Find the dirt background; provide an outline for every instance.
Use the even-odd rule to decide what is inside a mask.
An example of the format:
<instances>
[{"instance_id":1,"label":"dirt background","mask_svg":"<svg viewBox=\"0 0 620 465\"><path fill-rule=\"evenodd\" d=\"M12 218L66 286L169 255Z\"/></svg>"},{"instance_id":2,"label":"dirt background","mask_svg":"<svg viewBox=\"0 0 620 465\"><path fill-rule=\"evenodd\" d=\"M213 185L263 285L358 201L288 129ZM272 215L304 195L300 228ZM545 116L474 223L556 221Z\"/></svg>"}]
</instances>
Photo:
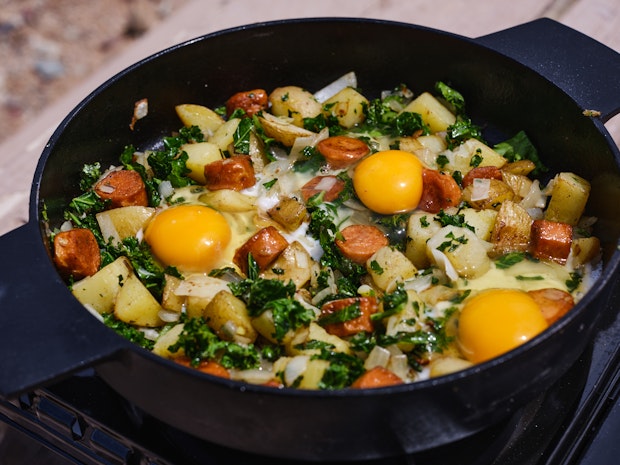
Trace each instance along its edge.
<instances>
[{"instance_id":1,"label":"dirt background","mask_svg":"<svg viewBox=\"0 0 620 465\"><path fill-rule=\"evenodd\" d=\"M24 125L40 111L73 87L113 56L166 18L187 1L185 0L0 0L0 143Z\"/></svg>"}]
</instances>

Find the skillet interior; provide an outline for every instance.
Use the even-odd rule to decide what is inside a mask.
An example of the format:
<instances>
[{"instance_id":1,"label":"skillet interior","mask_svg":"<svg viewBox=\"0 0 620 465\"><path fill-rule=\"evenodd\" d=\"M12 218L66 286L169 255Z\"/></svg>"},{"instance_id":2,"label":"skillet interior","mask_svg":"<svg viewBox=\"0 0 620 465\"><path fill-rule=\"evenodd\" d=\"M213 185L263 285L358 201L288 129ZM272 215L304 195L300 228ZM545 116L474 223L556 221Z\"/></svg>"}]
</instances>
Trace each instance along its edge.
<instances>
[{"instance_id":1,"label":"skillet interior","mask_svg":"<svg viewBox=\"0 0 620 465\"><path fill-rule=\"evenodd\" d=\"M32 207L32 217L40 217L39 207L44 200L52 225L62 223L62 207L77 191L78 173L84 162L116 163L124 146L130 143L140 149L154 148L162 137L180 128L173 106L180 103L198 103L214 107L239 90L263 88L269 91L279 85L298 84L313 91L352 69L357 73L360 90L368 96L378 96L380 91L404 82L417 92L429 89L440 79L452 85L465 96L468 114L485 129L489 141L496 142L525 129L552 172L572 170L594 183L590 212L599 216L606 260L610 260L618 242L618 154L601 133L602 126L591 121L571 98L532 71L468 39L428 29L383 22L339 19L283 22L222 32L178 46L152 57L116 76L86 99L63 123L46 149L39 166L40 186ZM498 420L556 380L582 352L597 311L594 296L587 297L564 322L512 354L460 374L407 387L355 393L278 392L219 380L181 368L136 348L97 368L104 379L124 396L158 418L202 438L256 453L314 460L333 459L351 460L418 451L458 439ZM149 113L131 132L129 125L135 100L149 99Z\"/></svg>"}]
</instances>

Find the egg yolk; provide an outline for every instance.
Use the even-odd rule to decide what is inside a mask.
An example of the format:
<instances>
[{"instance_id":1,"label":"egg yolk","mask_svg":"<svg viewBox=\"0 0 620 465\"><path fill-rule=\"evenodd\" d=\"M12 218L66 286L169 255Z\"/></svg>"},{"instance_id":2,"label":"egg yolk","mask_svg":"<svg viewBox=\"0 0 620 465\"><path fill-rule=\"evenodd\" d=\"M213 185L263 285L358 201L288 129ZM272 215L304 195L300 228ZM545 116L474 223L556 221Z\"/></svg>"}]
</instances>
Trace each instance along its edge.
<instances>
[{"instance_id":1,"label":"egg yolk","mask_svg":"<svg viewBox=\"0 0 620 465\"><path fill-rule=\"evenodd\" d=\"M488 360L504 353L526 342L547 328L547 324L537 303L524 291L513 289L498 289L484 291L469 299L462 309L458 323L458 343L461 350L467 359L475 363L479 363Z\"/></svg>"},{"instance_id":2,"label":"egg yolk","mask_svg":"<svg viewBox=\"0 0 620 465\"><path fill-rule=\"evenodd\" d=\"M365 206L376 213L385 214L393 214L407 212L416 208L422 195L423 180L422 176L423 166L416 156L408 152L397 150L389 150L376 153L362 160L355 169L353 177L353 184L356 194Z\"/></svg>"},{"instance_id":3,"label":"egg yolk","mask_svg":"<svg viewBox=\"0 0 620 465\"><path fill-rule=\"evenodd\" d=\"M163 210L150 221L143 236L157 258L167 265L177 267L180 271L193 272L205 272L211 270L218 261L231 238L231 229L224 216L212 208L196 205L180 205Z\"/></svg>"}]
</instances>

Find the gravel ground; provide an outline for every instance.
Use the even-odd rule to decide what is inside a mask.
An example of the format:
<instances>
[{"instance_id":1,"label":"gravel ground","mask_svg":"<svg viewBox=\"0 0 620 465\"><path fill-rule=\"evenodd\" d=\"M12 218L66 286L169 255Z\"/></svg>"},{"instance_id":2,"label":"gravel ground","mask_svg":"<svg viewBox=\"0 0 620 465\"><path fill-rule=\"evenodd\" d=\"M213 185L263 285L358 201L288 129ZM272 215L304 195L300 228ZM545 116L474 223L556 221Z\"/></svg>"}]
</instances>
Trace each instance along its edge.
<instances>
[{"instance_id":1,"label":"gravel ground","mask_svg":"<svg viewBox=\"0 0 620 465\"><path fill-rule=\"evenodd\" d=\"M42 109L86 77L112 56L134 41L151 28L155 26L186 2L186 0L0 0L0 142L8 137L34 117Z\"/></svg>"}]
</instances>

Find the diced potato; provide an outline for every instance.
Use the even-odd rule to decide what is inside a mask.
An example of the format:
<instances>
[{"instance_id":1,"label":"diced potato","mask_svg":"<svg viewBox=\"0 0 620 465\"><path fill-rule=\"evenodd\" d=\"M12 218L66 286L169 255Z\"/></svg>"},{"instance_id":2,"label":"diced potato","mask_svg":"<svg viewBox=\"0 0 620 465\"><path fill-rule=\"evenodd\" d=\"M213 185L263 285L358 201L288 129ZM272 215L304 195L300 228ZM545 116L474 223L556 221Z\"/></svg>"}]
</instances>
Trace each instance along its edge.
<instances>
[{"instance_id":1,"label":"diced potato","mask_svg":"<svg viewBox=\"0 0 620 465\"><path fill-rule=\"evenodd\" d=\"M221 190L209 191L204 193L199 196L198 200L218 211L237 213L252 211L255 207L255 199L232 189L219 189Z\"/></svg>"},{"instance_id":2,"label":"diced potato","mask_svg":"<svg viewBox=\"0 0 620 465\"><path fill-rule=\"evenodd\" d=\"M466 369L474 365L473 363L468 361L461 358L449 356L435 359L430 364L430 377L433 378L445 375Z\"/></svg>"},{"instance_id":3,"label":"diced potato","mask_svg":"<svg viewBox=\"0 0 620 465\"><path fill-rule=\"evenodd\" d=\"M410 278L414 277L417 271L412 262L401 252L389 246L386 246L381 248L370 257L366 263L366 269L376 286L383 291L391 292L397 283L402 282Z\"/></svg>"},{"instance_id":4,"label":"diced potato","mask_svg":"<svg viewBox=\"0 0 620 465\"><path fill-rule=\"evenodd\" d=\"M502 167L502 172L506 173L507 172L512 174L526 176L530 174L536 167L535 163L530 160L524 159L513 162L507 163Z\"/></svg>"},{"instance_id":5,"label":"diced potato","mask_svg":"<svg viewBox=\"0 0 620 465\"><path fill-rule=\"evenodd\" d=\"M170 352L169 347L176 343L184 328L184 324L181 323L174 326L167 331L162 333L155 342L152 352L162 357L167 358L179 357L184 355L184 350L182 349L174 353Z\"/></svg>"},{"instance_id":6,"label":"diced potato","mask_svg":"<svg viewBox=\"0 0 620 465\"><path fill-rule=\"evenodd\" d=\"M222 152L229 150L229 146L234 143L234 136L241 119L235 118L229 120L223 124L208 138L207 142L211 143L218 147Z\"/></svg>"},{"instance_id":7,"label":"diced potato","mask_svg":"<svg viewBox=\"0 0 620 465\"><path fill-rule=\"evenodd\" d=\"M491 233L494 227L498 211L489 209L479 210L471 208L466 208L459 211L464 217L465 223L473 227L477 236L482 240L489 241L491 236Z\"/></svg>"},{"instance_id":8,"label":"diced potato","mask_svg":"<svg viewBox=\"0 0 620 465\"><path fill-rule=\"evenodd\" d=\"M508 162L505 158L490 147L476 139L470 138L447 154L448 158L451 161L446 165L446 169L453 171L458 171L465 175L476 166L482 167L491 166L501 168ZM474 157L478 158L478 163L472 163Z\"/></svg>"},{"instance_id":9,"label":"diced potato","mask_svg":"<svg viewBox=\"0 0 620 465\"><path fill-rule=\"evenodd\" d=\"M533 181L524 175L516 174L506 171L502 171L502 179L512 190L515 194L514 201L520 201L529 194L532 186Z\"/></svg>"},{"instance_id":10,"label":"diced potato","mask_svg":"<svg viewBox=\"0 0 620 465\"><path fill-rule=\"evenodd\" d=\"M600 240L596 237L591 237L577 238L573 239L571 246L572 265L575 267L580 267L595 260L600 253Z\"/></svg>"},{"instance_id":11,"label":"diced potato","mask_svg":"<svg viewBox=\"0 0 620 465\"><path fill-rule=\"evenodd\" d=\"M171 275L165 275L165 282L162 294L162 307L166 310L180 313L182 311L186 301L186 297L178 295L176 291L179 285L182 281L182 279Z\"/></svg>"},{"instance_id":12,"label":"diced potato","mask_svg":"<svg viewBox=\"0 0 620 465\"><path fill-rule=\"evenodd\" d=\"M175 107L176 112L184 125L188 127L191 126L198 126L207 139L211 135L224 123L223 118L214 111L204 106L193 104L180 104Z\"/></svg>"},{"instance_id":13,"label":"diced potato","mask_svg":"<svg viewBox=\"0 0 620 465\"><path fill-rule=\"evenodd\" d=\"M113 243L117 243L128 237L135 237L140 230L144 228L149 219L154 215L155 209L150 207L136 206L126 206L103 211L96 214L96 218L101 231L102 235L106 240L111 239Z\"/></svg>"},{"instance_id":14,"label":"diced potato","mask_svg":"<svg viewBox=\"0 0 620 465\"><path fill-rule=\"evenodd\" d=\"M401 311L387 318L386 323L386 336L394 336L400 333L410 333L415 331L421 329L419 322L420 318L419 309L424 308L424 305L420 297L416 291L412 290L407 290L408 302ZM400 345L398 345L403 350L408 350Z\"/></svg>"},{"instance_id":15,"label":"diced potato","mask_svg":"<svg viewBox=\"0 0 620 465\"><path fill-rule=\"evenodd\" d=\"M299 228L303 222L307 219L308 213L304 203L295 198L289 197L285 197L280 199L277 205L268 210L268 215L282 227L286 230L292 232Z\"/></svg>"},{"instance_id":16,"label":"diced potato","mask_svg":"<svg viewBox=\"0 0 620 465\"><path fill-rule=\"evenodd\" d=\"M407 105L402 111L405 112L412 112L420 114L423 120L430 128L433 133L444 131L456 121L455 115L428 92L424 92Z\"/></svg>"},{"instance_id":17,"label":"diced potato","mask_svg":"<svg viewBox=\"0 0 620 465\"><path fill-rule=\"evenodd\" d=\"M158 327L164 324L159 315L162 308L158 302L135 274L131 273L124 281L122 286L118 293L114 307L114 314L116 318L124 322L145 327Z\"/></svg>"},{"instance_id":18,"label":"diced potato","mask_svg":"<svg viewBox=\"0 0 620 465\"><path fill-rule=\"evenodd\" d=\"M413 264L416 268L421 269L427 268L430 264L426 249L426 243L441 227L440 223L433 219L434 214L423 212L414 212L409 218L408 222L405 255Z\"/></svg>"},{"instance_id":19,"label":"diced potato","mask_svg":"<svg viewBox=\"0 0 620 465\"><path fill-rule=\"evenodd\" d=\"M111 313L114 309L115 302L122 285L128 276L134 273L130 261L123 256L102 268L93 275L85 278L73 284L72 289L72 293L82 304L90 306L100 313Z\"/></svg>"},{"instance_id":20,"label":"diced potato","mask_svg":"<svg viewBox=\"0 0 620 465\"><path fill-rule=\"evenodd\" d=\"M348 87L343 89L326 101L323 107L327 113L333 115L338 119L340 126L348 129L364 121L365 117L364 111L364 107L368 105L368 100L361 94L352 87Z\"/></svg>"},{"instance_id":21,"label":"diced potato","mask_svg":"<svg viewBox=\"0 0 620 465\"><path fill-rule=\"evenodd\" d=\"M315 263L306 250L298 241L292 241L269 267L261 273L261 277L268 279L278 279L287 282L292 280L298 289L302 288L306 284L311 280L311 273L314 267Z\"/></svg>"},{"instance_id":22,"label":"diced potato","mask_svg":"<svg viewBox=\"0 0 620 465\"><path fill-rule=\"evenodd\" d=\"M248 343L254 342L258 334L252 325L246 306L244 302L227 291L224 290L217 293L205 308L202 315L207 319L207 323L222 339Z\"/></svg>"},{"instance_id":23,"label":"diced potato","mask_svg":"<svg viewBox=\"0 0 620 465\"><path fill-rule=\"evenodd\" d=\"M288 147L292 147L296 139L300 137L308 137L317 136L314 132L301 128L282 118L277 117L268 113L263 113L259 120L266 135Z\"/></svg>"},{"instance_id":24,"label":"diced potato","mask_svg":"<svg viewBox=\"0 0 620 465\"><path fill-rule=\"evenodd\" d=\"M475 156L480 156L482 159L478 166L481 167L494 166L501 169L507 162L506 158L479 140L471 138L464 142L469 148L472 157Z\"/></svg>"},{"instance_id":25,"label":"diced potato","mask_svg":"<svg viewBox=\"0 0 620 465\"><path fill-rule=\"evenodd\" d=\"M301 389L319 389L319 384L330 364L329 361L320 359L309 359L298 386Z\"/></svg>"},{"instance_id":26,"label":"diced potato","mask_svg":"<svg viewBox=\"0 0 620 465\"><path fill-rule=\"evenodd\" d=\"M212 142L201 142L197 143L185 144L180 148L187 153L188 157L186 165L190 172L187 176L199 183L204 185L206 182L204 172L205 165L222 159L222 153L219 146Z\"/></svg>"},{"instance_id":27,"label":"diced potato","mask_svg":"<svg viewBox=\"0 0 620 465\"><path fill-rule=\"evenodd\" d=\"M427 250L429 257L437 262L438 256L445 255L445 256L459 276L470 279L475 278L480 276L490 269L491 262L487 254L491 245L476 236L474 232L467 228L452 226L445 226L438 231L427 243Z\"/></svg>"},{"instance_id":28,"label":"diced potato","mask_svg":"<svg viewBox=\"0 0 620 465\"><path fill-rule=\"evenodd\" d=\"M276 331L273 319L273 315L271 310L266 310L261 315L252 318L252 325L259 334L273 343L280 343L286 346L296 335L296 331L290 331L284 335L281 341L278 341L275 336Z\"/></svg>"},{"instance_id":29,"label":"diced potato","mask_svg":"<svg viewBox=\"0 0 620 465\"><path fill-rule=\"evenodd\" d=\"M502 255L509 252L520 251L526 251L529 247L532 219L525 209L518 204L511 201L507 201L502 204L497 214L495 225L491 234L491 241L493 244L493 253L497 255Z\"/></svg>"},{"instance_id":30,"label":"diced potato","mask_svg":"<svg viewBox=\"0 0 620 465\"><path fill-rule=\"evenodd\" d=\"M588 181L573 173L567 172L561 172L554 178L551 196L545 214L545 219L553 221L576 225L579 221L587 203L591 187Z\"/></svg>"},{"instance_id":31,"label":"diced potato","mask_svg":"<svg viewBox=\"0 0 620 465\"><path fill-rule=\"evenodd\" d=\"M304 345L309 342L318 341L333 346L332 351L346 353L350 353L350 347L348 342L335 335L330 334L322 327L315 322L311 322L308 328L302 328L295 337L292 338L286 346L286 351L287 355L314 355L320 352L320 348L306 348Z\"/></svg>"},{"instance_id":32,"label":"diced potato","mask_svg":"<svg viewBox=\"0 0 620 465\"><path fill-rule=\"evenodd\" d=\"M322 106L315 98L313 94L302 88L295 86L286 86L274 89L269 96L269 100L272 114L279 117L290 117L294 125L303 128L303 118L313 118L320 114Z\"/></svg>"}]
</instances>

